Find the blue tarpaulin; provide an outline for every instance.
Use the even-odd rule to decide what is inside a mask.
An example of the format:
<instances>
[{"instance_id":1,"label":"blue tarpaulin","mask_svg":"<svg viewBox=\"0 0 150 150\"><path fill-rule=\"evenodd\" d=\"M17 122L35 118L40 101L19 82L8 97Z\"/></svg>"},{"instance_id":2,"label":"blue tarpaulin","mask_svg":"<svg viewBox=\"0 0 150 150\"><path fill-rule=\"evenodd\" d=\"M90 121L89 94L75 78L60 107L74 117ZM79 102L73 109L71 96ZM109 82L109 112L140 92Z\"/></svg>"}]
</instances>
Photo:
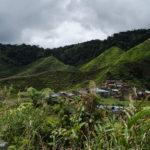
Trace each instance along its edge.
<instances>
[{"instance_id":1,"label":"blue tarpaulin","mask_svg":"<svg viewBox=\"0 0 150 150\"><path fill-rule=\"evenodd\" d=\"M122 106L117 106L103 105L98 105L97 107L101 109L109 109L111 113L112 112L116 112L124 109L123 108Z\"/></svg>"}]
</instances>

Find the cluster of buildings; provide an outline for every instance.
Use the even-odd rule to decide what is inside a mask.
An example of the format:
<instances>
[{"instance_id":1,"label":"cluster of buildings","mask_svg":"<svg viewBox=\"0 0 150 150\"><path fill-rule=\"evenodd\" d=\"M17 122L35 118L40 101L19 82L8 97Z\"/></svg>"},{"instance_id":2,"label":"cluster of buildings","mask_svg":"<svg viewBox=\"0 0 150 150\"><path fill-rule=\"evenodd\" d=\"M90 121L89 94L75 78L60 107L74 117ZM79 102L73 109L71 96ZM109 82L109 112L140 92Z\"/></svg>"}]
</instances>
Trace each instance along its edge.
<instances>
[{"instance_id":1,"label":"cluster of buildings","mask_svg":"<svg viewBox=\"0 0 150 150\"><path fill-rule=\"evenodd\" d=\"M52 94L50 95L52 99L53 98L59 98L57 97L68 98L74 96L78 96L87 95L88 93L88 91L86 90L82 90L80 91L65 92L61 92L57 94Z\"/></svg>"},{"instance_id":2,"label":"cluster of buildings","mask_svg":"<svg viewBox=\"0 0 150 150\"><path fill-rule=\"evenodd\" d=\"M85 89L77 91L67 92L61 92L57 94L50 94L51 98L56 98L58 97L67 98L71 97L75 95L76 96L83 96L88 94L89 93L94 93L98 94L102 97L107 98L111 98L109 97L116 98L122 100L124 100L126 96L130 94L137 99L141 100L145 98L149 95L150 95L150 91L144 90L138 90L134 87L131 87L131 86L120 81L107 80L105 83L105 85L100 87L101 88Z\"/></svg>"},{"instance_id":3,"label":"cluster of buildings","mask_svg":"<svg viewBox=\"0 0 150 150\"><path fill-rule=\"evenodd\" d=\"M76 91L68 92L60 92L57 94L50 94L49 96L53 99L60 97L63 98L71 98L73 96L85 96L90 93L96 94L99 95L104 98L115 98L121 100L126 100L126 97L128 100L129 93L134 98L137 100L142 100L149 96L150 95L150 91L146 90L139 90L134 87L131 86L120 81L119 82L117 81L107 80L104 85L99 88L95 87L95 88L88 89L84 89ZM112 113L121 112L125 109L121 106L109 106L99 105L98 108L103 109L107 109Z\"/></svg>"},{"instance_id":4,"label":"cluster of buildings","mask_svg":"<svg viewBox=\"0 0 150 150\"><path fill-rule=\"evenodd\" d=\"M97 88L96 91L98 93L103 97L110 97L117 98L121 100L124 100L126 96L130 94L133 97L139 100L145 99L149 94L150 96L150 91L146 90L140 90L136 88L124 83L120 81L121 82L111 80L107 80L105 83L105 85L100 88Z\"/></svg>"},{"instance_id":5,"label":"cluster of buildings","mask_svg":"<svg viewBox=\"0 0 150 150\"><path fill-rule=\"evenodd\" d=\"M108 80L104 83L106 84L100 88L97 88L96 93L100 94L102 97L111 97L120 99L124 99L125 96L129 93L130 93L132 88L127 84L125 84L121 82L111 81L113 80Z\"/></svg>"}]
</instances>

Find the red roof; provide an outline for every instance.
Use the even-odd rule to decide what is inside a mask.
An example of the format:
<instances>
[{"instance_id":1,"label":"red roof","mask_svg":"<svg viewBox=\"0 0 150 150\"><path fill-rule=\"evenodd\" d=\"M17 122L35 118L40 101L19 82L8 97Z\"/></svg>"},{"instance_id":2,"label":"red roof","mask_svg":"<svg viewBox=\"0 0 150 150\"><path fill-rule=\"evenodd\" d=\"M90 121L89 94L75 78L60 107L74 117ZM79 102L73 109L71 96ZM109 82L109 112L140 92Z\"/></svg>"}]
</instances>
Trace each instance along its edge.
<instances>
[{"instance_id":1,"label":"red roof","mask_svg":"<svg viewBox=\"0 0 150 150\"><path fill-rule=\"evenodd\" d=\"M121 86L125 87L129 87L129 85L128 84L124 84Z\"/></svg>"}]
</instances>

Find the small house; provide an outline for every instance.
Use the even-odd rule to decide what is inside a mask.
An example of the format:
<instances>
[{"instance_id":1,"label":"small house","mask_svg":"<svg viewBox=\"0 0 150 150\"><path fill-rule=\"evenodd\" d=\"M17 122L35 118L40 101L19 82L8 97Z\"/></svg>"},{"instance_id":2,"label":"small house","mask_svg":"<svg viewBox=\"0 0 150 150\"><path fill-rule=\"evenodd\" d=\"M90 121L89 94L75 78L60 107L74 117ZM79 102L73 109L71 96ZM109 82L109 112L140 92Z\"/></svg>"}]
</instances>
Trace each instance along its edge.
<instances>
[{"instance_id":1,"label":"small house","mask_svg":"<svg viewBox=\"0 0 150 150\"><path fill-rule=\"evenodd\" d=\"M145 91L146 96L147 95L150 95L150 91Z\"/></svg>"},{"instance_id":2,"label":"small house","mask_svg":"<svg viewBox=\"0 0 150 150\"><path fill-rule=\"evenodd\" d=\"M137 91L137 95L139 100L143 100L145 97L145 92L141 91Z\"/></svg>"},{"instance_id":3,"label":"small house","mask_svg":"<svg viewBox=\"0 0 150 150\"><path fill-rule=\"evenodd\" d=\"M106 97L110 96L110 91L109 90L99 89L97 87L96 92L96 93L100 94L102 97Z\"/></svg>"},{"instance_id":4,"label":"small house","mask_svg":"<svg viewBox=\"0 0 150 150\"><path fill-rule=\"evenodd\" d=\"M129 88L131 87L127 84L123 84L123 86L122 84L123 88Z\"/></svg>"},{"instance_id":5,"label":"small house","mask_svg":"<svg viewBox=\"0 0 150 150\"><path fill-rule=\"evenodd\" d=\"M110 84L114 84L116 82L112 80L106 80L105 84L108 84L106 85Z\"/></svg>"},{"instance_id":6,"label":"small house","mask_svg":"<svg viewBox=\"0 0 150 150\"><path fill-rule=\"evenodd\" d=\"M116 88L116 84L114 83L112 84L108 84L109 88Z\"/></svg>"},{"instance_id":7,"label":"small house","mask_svg":"<svg viewBox=\"0 0 150 150\"><path fill-rule=\"evenodd\" d=\"M97 88L96 91L98 93L109 93L109 91L108 90L100 89Z\"/></svg>"},{"instance_id":8,"label":"small house","mask_svg":"<svg viewBox=\"0 0 150 150\"><path fill-rule=\"evenodd\" d=\"M112 89L111 91L111 95L114 96L118 96L119 94L119 90L117 89Z\"/></svg>"},{"instance_id":9,"label":"small house","mask_svg":"<svg viewBox=\"0 0 150 150\"><path fill-rule=\"evenodd\" d=\"M79 91L81 95L86 95L90 92L86 90L85 90L81 90Z\"/></svg>"},{"instance_id":10,"label":"small house","mask_svg":"<svg viewBox=\"0 0 150 150\"><path fill-rule=\"evenodd\" d=\"M105 86L101 86L101 89L105 90L109 90L110 89L107 85Z\"/></svg>"},{"instance_id":11,"label":"small house","mask_svg":"<svg viewBox=\"0 0 150 150\"><path fill-rule=\"evenodd\" d=\"M61 95L58 94L51 94L51 98L57 98Z\"/></svg>"},{"instance_id":12,"label":"small house","mask_svg":"<svg viewBox=\"0 0 150 150\"><path fill-rule=\"evenodd\" d=\"M60 92L59 96L60 94L60 97L64 98L68 98L69 97L67 92Z\"/></svg>"},{"instance_id":13,"label":"small house","mask_svg":"<svg viewBox=\"0 0 150 150\"><path fill-rule=\"evenodd\" d=\"M72 91L72 94L77 96L81 96L81 93L77 91Z\"/></svg>"},{"instance_id":14,"label":"small house","mask_svg":"<svg viewBox=\"0 0 150 150\"><path fill-rule=\"evenodd\" d=\"M118 93L120 91L117 89L112 89L112 92L114 92Z\"/></svg>"},{"instance_id":15,"label":"small house","mask_svg":"<svg viewBox=\"0 0 150 150\"><path fill-rule=\"evenodd\" d=\"M71 97L75 94L72 93L67 93L68 96Z\"/></svg>"},{"instance_id":16,"label":"small house","mask_svg":"<svg viewBox=\"0 0 150 150\"><path fill-rule=\"evenodd\" d=\"M116 84L116 87L120 89L124 87L123 86L122 84Z\"/></svg>"}]
</instances>

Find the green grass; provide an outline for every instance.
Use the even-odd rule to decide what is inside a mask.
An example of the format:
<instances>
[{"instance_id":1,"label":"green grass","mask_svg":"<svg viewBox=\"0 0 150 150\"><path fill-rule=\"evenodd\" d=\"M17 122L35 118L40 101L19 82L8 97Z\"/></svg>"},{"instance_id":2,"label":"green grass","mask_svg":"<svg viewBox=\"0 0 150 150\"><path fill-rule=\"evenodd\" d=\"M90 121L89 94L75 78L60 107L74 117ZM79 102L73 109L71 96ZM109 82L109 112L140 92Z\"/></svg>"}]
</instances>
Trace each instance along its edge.
<instances>
[{"instance_id":1,"label":"green grass","mask_svg":"<svg viewBox=\"0 0 150 150\"><path fill-rule=\"evenodd\" d=\"M44 58L42 58L38 60L35 62L23 67L18 67L17 70L19 72L14 72L14 67L7 66L13 69L11 70L8 69L12 74L8 74L13 76L3 76L6 78L3 78L0 80L1 84L0 86L2 87L6 85L6 86L10 86L12 83L16 89L24 89L24 88L32 86L37 88L38 89L49 87L50 87L53 89L68 89L78 82L81 82L81 78L83 80L87 79L87 75L85 79L84 78L83 73L80 73L80 71L74 67L67 65L66 65L52 56ZM7 69L6 65L5 64L1 70Z\"/></svg>"},{"instance_id":2,"label":"green grass","mask_svg":"<svg viewBox=\"0 0 150 150\"><path fill-rule=\"evenodd\" d=\"M125 61L132 62L136 62L142 60L140 59L150 60L150 39L149 39L144 42L136 46L125 53L120 57L116 63L117 64Z\"/></svg>"},{"instance_id":3,"label":"green grass","mask_svg":"<svg viewBox=\"0 0 150 150\"><path fill-rule=\"evenodd\" d=\"M92 78L98 73L94 72L88 72L84 73L80 72L59 71L47 71L45 72L33 75L25 76L20 76L16 77L16 76L3 79L0 80L0 87L13 85L15 89L19 90L23 90L28 87L32 87L31 86L40 90L40 89L45 88L49 88L57 90L68 90L76 85L84 82L91 79ZM85 86L84 88L86 88Z\"/></svg>"},{"instance_id":4,"label":"green grass","mask_svg":"<svg viewBox=\"0 0 150 150\"><path fill-rule=\"evenodd\" d=\"M150 61L150 39L148 39L148 40L131 49L122 55L120 57L114 64L113 67L110 68L109 72L111 77L113 78L120 79L124 79L130 81L128 82L132 84L138 85L142 87L146 86L144 87L150 88L149 81L150 83L150 71L149 67Z\"/></svg>"},{"instance_id":5,"label":"green grass","mask_svg":"<svg viewBox=\"0 0 150 150\"><path fill-rule=\"evenodd\" d=\"M113 98L101 98L100 101L101 104L104 105L108 105L113 106L113 105L117 106L121 106L128 107L130 103L130 101L128 100L120 101L119 99ZM141 106L143 107L147 107L150 106L150 101L144 101ZM140 105L142 101L140 100L136 100L138 101L134 100L133 103L134 106L139 106Z\"/></svg>"},{"instance_id":6,"label":"green grass","mask_svg":"<svg viewBox=\"0 0 150 150\"><path fill-rule=\"evenodd\" d=\"M0 76L4 70L4 74L11 74L14 76L7 78L0 80L1 86L7 85L8 87L11 83L18 89L32 86L39 89L49 87L53 89L59 90L77 88L86 88L90 80L94 80L97 84L99 88L99 86L103 85L104 81L108 79L120 80L124 80L128 83L139 88L145 88L150 89L150 71L149 67L150 61L150 41L149 39L144 42L140 44L126 52L124 52L120 49L116 47L113 47L107 50L102 54L97 57L88 63L80 67L81 72L74 67L66 65L52 56L40 59L35 62L23 67L15 68L10 66L6 64L4 66L1 62Z\"/></svg>"},{"instance_id":7,"label":"green grass","mask_svg":"<svg viewBox=\"0 0 150 150\"><path fill-rule=\"evenodd\" d=\"M54 71L76 71L78 70L74 67L67 65L66 65L54 57L53 56L49 56L51 57L42 58L24 67L21 72L16 75L20 76L29 75L35 74L46 71L51 71L49 70Z\"/></svg>"},{"instance_id":8,"label":"green grass","mask_svg":"<svg viewBox=\"0 0 150 150\"><path fill-rule=\"evenodd\" d=\"M124 80L128 83L139 88L145 88L150 89L150 84L149 86L150 80L150 71L149 67L150 63L150 39L149 39L144 42L140 44L126 52L122 52L119 48L113 47L111 49L107 50L102 54L80 68L80 70L84 71L100 69L97 72L97 74L93 79L97 84L102 85L105 80L109 79L120 80Z\"/></svg>"},{"instance_id":9,"label":"green grass","mask_svg":"<svg viewBox=\"0 0 150 150\"><path fill-rule=\"evenodd\" d=\"M68 71L72 72L79 71L79 70L72 66L66 65L65 64L54 57L52 56L48 56L50 57L42 58L28 65L23 66L21 65L16 65L12 63L7 62L0 60L0 78L4 78L14 76L23 76L36 74L41 73L47 71Z\"/></svg>"},{"instance_id":10,"label":"green grass","mask_svg":"<svg viewBox=\"0 0 150 150\"><path fill-rule=\"evenodd\" d=\"M128 106L129 105L129 101L120 101L119 99L111 98L101 98L100 101L101 104L103 105L107 105L114 106L112 105L121 106Z\"/></svg>"},{"instance_id":11,"label":"green grass","mask_svg":"<svg viewBox=\"0 0 150 150\"><path fill-rule=\"evenodd\" d=\"M88 63L84 65L79 69L82 71L87 71L100 69L111 65L115 63L114 62L118 59L119 56L123 54L123 52L120 48L116 47L113 47L107 50L97 57L92 60Z\"/></svg>"}]
</instances>

